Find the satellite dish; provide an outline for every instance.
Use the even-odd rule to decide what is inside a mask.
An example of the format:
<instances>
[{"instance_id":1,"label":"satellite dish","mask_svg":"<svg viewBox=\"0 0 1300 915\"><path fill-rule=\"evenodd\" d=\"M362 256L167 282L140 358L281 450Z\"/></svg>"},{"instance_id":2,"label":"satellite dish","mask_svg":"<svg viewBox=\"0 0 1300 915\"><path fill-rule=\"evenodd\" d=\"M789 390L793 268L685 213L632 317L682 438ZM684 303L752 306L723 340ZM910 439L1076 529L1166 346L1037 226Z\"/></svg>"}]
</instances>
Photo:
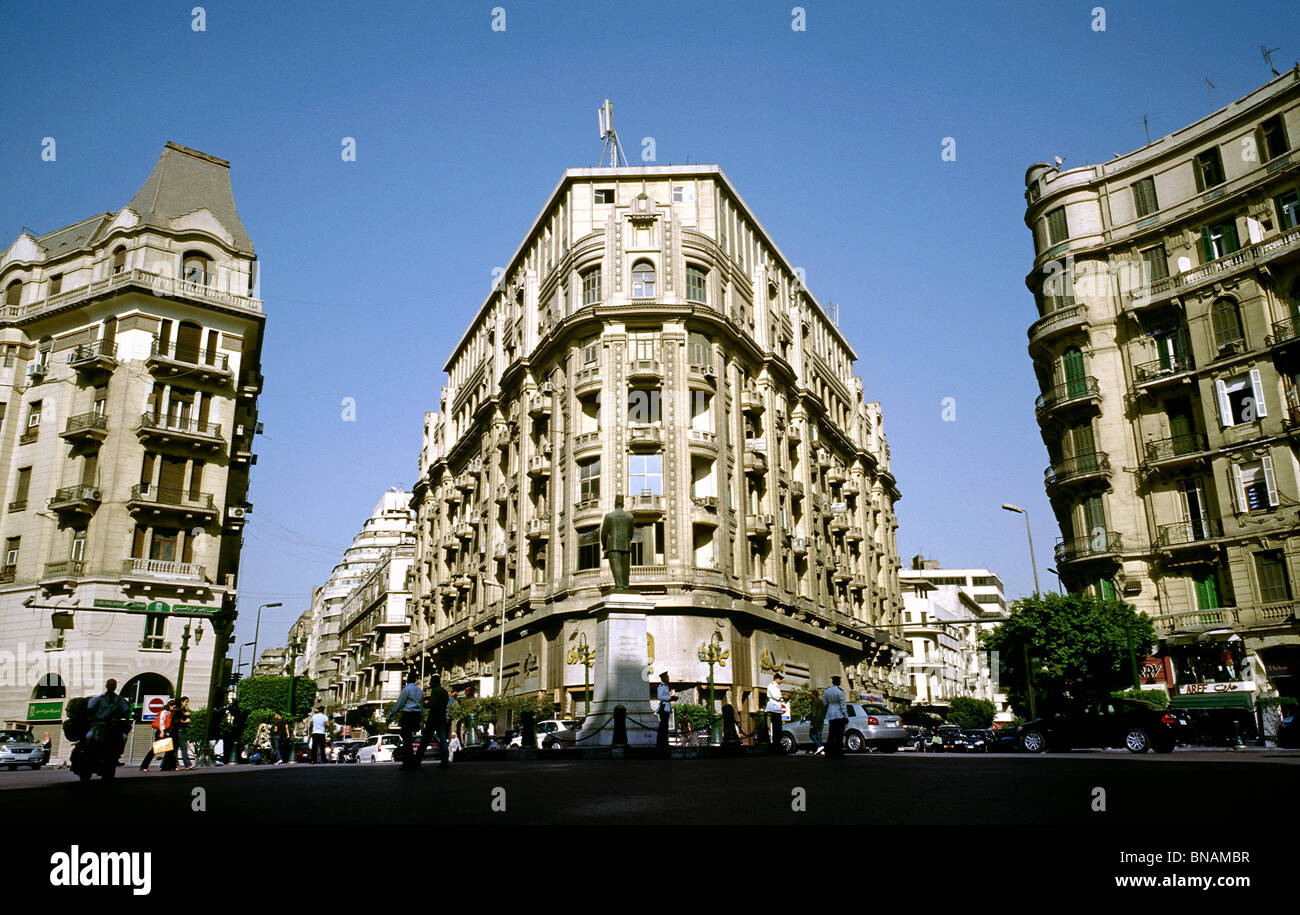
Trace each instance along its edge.
<instances>
[{"instance_id":1,"label":"satellite dish","mask_svg":"<svg viewBox=\"0 0 1300 915\"><path fill-rule=\"evenodd\" d=\"M1054 161L1058 167L1062 165L1064 161L1063 157L1058 156L1054 156Z\"/></svg>"}]
</instances>

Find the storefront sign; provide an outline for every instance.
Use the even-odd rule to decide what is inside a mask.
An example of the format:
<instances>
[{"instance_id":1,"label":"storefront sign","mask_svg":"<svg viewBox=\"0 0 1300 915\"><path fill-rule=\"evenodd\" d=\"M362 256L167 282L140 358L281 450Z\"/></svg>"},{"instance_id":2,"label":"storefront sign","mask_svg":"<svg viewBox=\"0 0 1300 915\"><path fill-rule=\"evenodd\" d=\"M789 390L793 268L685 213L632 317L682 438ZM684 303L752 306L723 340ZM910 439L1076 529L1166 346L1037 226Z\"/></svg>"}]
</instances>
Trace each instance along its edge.
<instances>
[{"instance_id":1,"label":"storefront sign","mask_svg":"<svg viewBox=\"0 0 1300 915\"><path fill-rule=\"evenodd\" d=\"M1139 682L1143 685L1154 685L1173 686L1172 670L1167 657L1147 657L1139 664Z\"/></svg>"},{"instance_id":2,"label":"storefront sign","mask_svg":"<svg viewBox=\"0 0 1300 915\"><path fill-rule=\"evenodd\" d=\"M63 702L59 701L29 702L27 721L57 721L62 718Z\"/></svg>"},{"instance_id":3,"label":"storefront sign","mask_svg":"<svg viewBox=\"0 0 1300 915\"><path fill-rule=\"evenodd\" d=\"M1187 684L1178 688L1179 694L1186 695L1212 694L1234 692L1255 692L1256 684L1252 681L1225 681L1196 684Z\"/></svg>"}]
</instances>

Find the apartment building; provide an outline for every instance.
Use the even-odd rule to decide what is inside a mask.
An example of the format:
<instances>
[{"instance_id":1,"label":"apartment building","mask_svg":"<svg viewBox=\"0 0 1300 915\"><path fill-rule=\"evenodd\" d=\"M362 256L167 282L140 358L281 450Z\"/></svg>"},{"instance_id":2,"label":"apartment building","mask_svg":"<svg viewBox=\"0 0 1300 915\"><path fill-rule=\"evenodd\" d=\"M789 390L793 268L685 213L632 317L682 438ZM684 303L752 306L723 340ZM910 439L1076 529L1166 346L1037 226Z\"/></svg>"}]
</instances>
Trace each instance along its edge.
<instances>
[{"instance_id":1,"label":"apartment building","mask_svg":"<svg viewBox=\"0 0 1300 915\"><path fill-rule=\"evenodd\" d=\"M893 504L900 496L891 470L880 405L865 398L851 345L717 165L567 170L447 361L438 411L428 413L413 500L417 521L410 660L441 671L450 687L550 696L567 715L580 705L586 671L574 646L595 643L595 623L586 612L613 584L598 543L599 522L620 494L636 520L631 575L633 587L657 602L649 623L650 680L666 670L680 695L705 702L709 672L700 648L717 637L731 656L712 670L719 700L730 700L743 716L756 713L773 672L783 671L788 687L844 675L850 693L911 699L902 664L907 644L890 630L901 613Z\"/></svg>"},{"instance_id":2,"label":"apartment building","mask_svg":"<svg viewBox=\"0 0 1300 915\"><path fill-rule=\"evenodd\" d=\"M125 696L188 694L195 708L212 703L225 681L224 661L234 622L238 569L257 419L264 312L253 294L258 261L235 206L227 161L168 142L145 184L126 206L44 234L23 231L0 258L0 481L4 554L0 569L0 625L9 648L26 658L15 678L0 678L0 717L13 723L60 717L64 698L97 693L112 676ZM63 661L89 658L92 672Z\"/></svg>"},{"instance_id":3,"label":"apartment building","mask_svg":"<svg viewBox=\"0 0 1300 915\"><path fill-rule=\"evenodd\" d=\"M1050 459L1044 480L1062 532L1054 555L1064 586L1123 598L1153 617L1162 641L1156 663L1168 663L1178 705L1248 704L1260 691L1295 694L1300 635L1295 589L1300 563L1300 473L1295 456L1300 427L1300 168L1300 72L1298 67L1191 125L1103 164L1067 170L1038 162L1026 172L1026 220L1038 252L1027 281L1041 315L1029 328L1029 350L1041 386L1035 410Z\"/></svg>"}]
</instances>

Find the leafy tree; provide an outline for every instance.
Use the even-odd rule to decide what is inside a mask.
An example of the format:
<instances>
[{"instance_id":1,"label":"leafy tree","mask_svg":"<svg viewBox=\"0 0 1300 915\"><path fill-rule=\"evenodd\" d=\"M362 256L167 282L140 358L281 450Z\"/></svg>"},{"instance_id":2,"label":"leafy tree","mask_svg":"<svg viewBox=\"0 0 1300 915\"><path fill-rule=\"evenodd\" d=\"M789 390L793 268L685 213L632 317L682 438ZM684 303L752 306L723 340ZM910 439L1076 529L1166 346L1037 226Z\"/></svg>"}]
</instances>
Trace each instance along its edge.
<instances>
[{"instance_id":1,"label":"leafy tree","mask_svg":"<svg viewBox=\"0 0 1300 915\"><path fill-rule=\"evenodd\" d=\"M823 691L811 686L805 686L797 689L787 695L791 704L791 713L792 719L804 718L811 715L813 695L820 696Z\"/></svg>"},{"instance_id":2,"label":"leafy tree","mask_svg":"<svg viewBox=\"0 0 1300 915\"><path fill-rule=\"evenodd\" d=\"M1131 685L1128 642L1137 658L1145 657L1157 642L1151 620L1129 604L1118 601L1107 601L1085 594L1038 594L1013 603L1008 621L979 637L983 645L999 653L1001 683L1016 713L1028 715L1029 707L1025 658L1028 658L1038 715L1069 711Z\"/></svg>"},{"instance_id":3,"label":"leafy tree","mask_svg":"<svg viewBox=\"0 0 1300 915\"><path fill-rule=\"evenodd\" d=\"M702 730L707 728L709 723L709 712L707 706L693 703L677 702L675 706L675 714L679 722L686 721L693 730Z\"/></svg>"},{"instance_id":4,"label":"leafy tree","mask_svg":"<svg viewBox=\"0 0 1300 915\"><path fill-rule=\"evenodd\" d=\"M1169 700L1167 692L1163 690L1151 690L1130 689L1122 691L1113 691L1110 698L1124 700L1137 700L1167 708Z\"/></svg>"},{"instance_id":5,"label":"leafy tree","mask_svg":"<svg viewBox=\"0 0 1300 915\"><path fill-rule=\"evenodd\" d=\"M996 709L992 702L971 697L957 697L951 700L949 712L949 719L956 725L962 728L977 728L984 729L990 727L996 713Z\"/></svg>"},{"instance_id":6,"label":"leafy tree","mask_svg":"<svg viewBox=\"0 0 1300 915\"><path fill-rule=\"evenodd\" d=\"M943 723L942 717L927 709L915 706L911 706L903 710L900 714L900 719L903 725L917 726L931 728L937 727Z\"/></svg>"},{"instance_id":7,"label":"leafy tree","mask_svg":"<svg viewBox=\"0 0 1300 915\"><path fill-rule=\"evenodd\" d=\"M277 710L289 721L301 721L311 714L317 690L315 682L311 677L299 676L295 678L277 676L248 677L241 680L237 688L237 701L242 707L250 709L266 709L273 712ZM293 714L290 718L290 687L291 681L294 685Z\"/></svg>"}]
</instances>

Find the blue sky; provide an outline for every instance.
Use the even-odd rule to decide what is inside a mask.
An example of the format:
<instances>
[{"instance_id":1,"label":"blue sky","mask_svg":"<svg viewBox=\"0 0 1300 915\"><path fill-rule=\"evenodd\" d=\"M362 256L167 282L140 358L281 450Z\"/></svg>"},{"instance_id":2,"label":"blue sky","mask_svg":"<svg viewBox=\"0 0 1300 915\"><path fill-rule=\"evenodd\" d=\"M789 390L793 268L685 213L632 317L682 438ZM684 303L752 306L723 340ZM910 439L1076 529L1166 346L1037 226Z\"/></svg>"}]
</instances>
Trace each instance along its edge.
<instances>
[{"instance_id":1,"label":"blue sky","mask_svg":"<svg viewBox=\"0 0 1300 915\"><path fill-rule=\"evenodd\" d=\"M637 165L642 137L654 137L658 163L719 163L821 300L840 303L840 327L864 358L856 365L870 397L882 401L899 487L899 553L999 571L1012 598L1033 589L1022 519L998 508L1009 501L1030 509L1043 586L1057 530L1041 482L1047 459L1034 419L1035 381L1024 343L1035 308L1023 282L1033 251L1024 223L1023 174L1031 163L1062 155L1067 169L1143 146L1142 113L1151 113L1153 140L1211 112L1206 77L1217 109L1271 78L1258 50L1267 41L1280 71L1300 57L1300 8L1288 3L847 3L805 0L806 32L791 30L793 2L643 3L576 2L204 4L207 31L195 32L187 3L0 5L0 33L11 36L0 64L9 100L0 139L0 244L7 245L25 225L42 232L127 204L169 139L230 160L237 204L259 255L267 319L262 420L242 571L239 640L249 640L258 603L284 601L263 620L262 645L281 640L384 489L414 481L423 411L436 407L445 358L564 169L597 164L596 107L609 95L626 151ZM341 161L342 138L356 138L357 162ZM56 138L57 162L41 161L41 140ZM342 422L342 398L356 398L356 422ZM944 397L956 398L957 421L940 420ZM956 162L941 161L943 138L956 139ZM505 31L490 29L495 5L506 9ZM1106 31L1093 31L1094 6L1104 6Z\"/></svg>"}]
</instances>

